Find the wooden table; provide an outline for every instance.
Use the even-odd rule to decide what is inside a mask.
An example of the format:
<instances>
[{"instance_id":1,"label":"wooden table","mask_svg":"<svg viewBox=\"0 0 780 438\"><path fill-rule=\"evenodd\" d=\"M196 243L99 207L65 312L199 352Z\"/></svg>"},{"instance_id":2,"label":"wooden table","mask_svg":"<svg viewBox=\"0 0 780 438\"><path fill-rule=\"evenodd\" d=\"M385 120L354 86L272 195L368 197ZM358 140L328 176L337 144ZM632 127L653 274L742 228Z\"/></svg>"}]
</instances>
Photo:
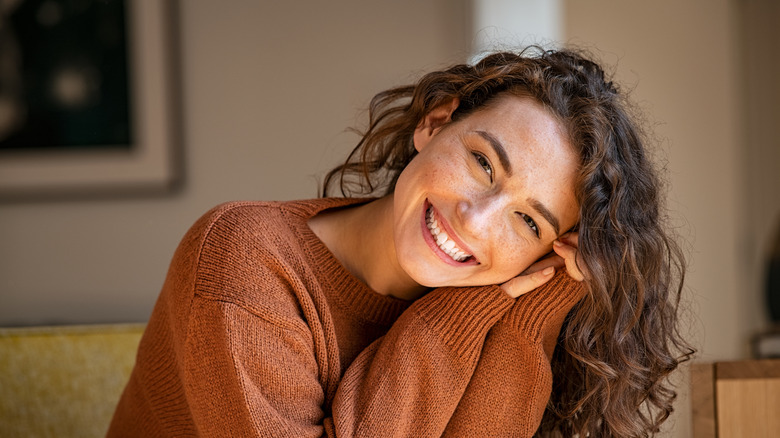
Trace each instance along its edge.
<instances>
[{"instance_id":1,"label":"wooden table","mask_svg":"<svg viewBox=\"0 0 780 438\"><path fill-rule=\"evenodd\" d=\"M780 438L780 359L752 360L731 362L695 363L691 365L691 398L693 413L693 438L711 437L724 438L746 437L753 438Z\"/></svg>"}]
</instances>

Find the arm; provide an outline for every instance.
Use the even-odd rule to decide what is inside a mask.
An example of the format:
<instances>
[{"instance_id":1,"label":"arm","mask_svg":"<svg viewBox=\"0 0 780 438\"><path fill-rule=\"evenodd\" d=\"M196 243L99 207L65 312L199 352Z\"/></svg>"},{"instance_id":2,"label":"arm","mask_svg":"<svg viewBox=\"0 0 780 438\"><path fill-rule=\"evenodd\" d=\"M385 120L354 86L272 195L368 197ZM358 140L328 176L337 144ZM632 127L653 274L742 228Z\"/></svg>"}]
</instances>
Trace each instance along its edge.
<instances>
[{"instance_id":1,"label":"arm","mask_svg":"<svg viewBox=\"0 0 780 438\"><path fill-rule=\"evenodd\" d=\"M451 417L471 377L488 330L514 303L500 288L493 286L484 288L444 288L435 290L418 301L403 314L389 332L362 352L345 373L336 395L330 418L322 409L325 399L314 348L305 324L266 316L234 304L211 300L196 299L193 305L191 327L182 362L183 377L193 419L199 432L205 436L268 436L313 437L323 435L343 437L362 436L440 436Z\"/></svg>"},{"instance_id":2,"label":"arm","mask_svg":"<svg viewBox=\"0 0 780 438\"><path fill-rule=\"evenodd\" d=\"M328 425L339 436L441 436L468 384L483 348L487 333L494 325L517 302L503 286L485 286L466 288L438 288L419 299L400 317L387 334L361 353L347 371L342 380L333 405L333 422ZM517 296L537 288L552 278L553 269L545 270L543 265L540 269L517 278L513 282L511 294Z\"/></svg>"},{"instance_id":3,"label":"arm","mask_svg":"<svg viewBox=\"0 0 780 438\"><path fill-rule=\"evenodd\" d=\"M333 405L333 422L328 426L338 436L440 436L454 411L471 377L488 330L507 311L514 301L496 285L478 288L441 288L433 291L417 301L403 314L386 335L360 354L347 371L342 380Z\"/></svg>"},{"instance_id":4,"label":"arm","mask_svg":"<svg viewBox=\"0 0 780 438\"><path fill-rule=\"evenodd\" d=\"M489 332L478 364L466 391L446 429L445 436L508 436L531 437L539 426L551 391L552 381L550 362L560 329L568 312L583 296L583 285L561 271L549 282L532 293L520 297L510 310Z\"/></svg>"}]
</instances>

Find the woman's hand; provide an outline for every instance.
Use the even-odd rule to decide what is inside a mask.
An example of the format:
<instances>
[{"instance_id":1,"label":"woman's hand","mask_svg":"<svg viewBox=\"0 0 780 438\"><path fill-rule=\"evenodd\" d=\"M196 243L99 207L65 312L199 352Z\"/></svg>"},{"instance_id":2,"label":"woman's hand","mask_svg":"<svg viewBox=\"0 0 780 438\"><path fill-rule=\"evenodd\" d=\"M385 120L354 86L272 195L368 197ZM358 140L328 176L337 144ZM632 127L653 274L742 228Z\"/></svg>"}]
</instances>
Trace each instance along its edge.
<instances>
[{"instance_id":1,"label":"woman's hand","mask_svg":"<svg viewBox=\"0 0 780 438\"><path fill-rule=\"evenodd\" d=\"M578 281L583 281L585 278L585 274L581 271L576 262L578 251L578 233L574 232L570 232L563 235L553 243L553 249L556 254L563 258L569 276Z\"/></svg>"},{"instance_id":2,"label":"woman's hand","mask_svg":"<svg viewBox=\"0 0 780 438\"><path fill-rule=\"evenodd\" d=\"M513 298L516 298L541 286L551 279L556 269L561 268L565 266L569 276L578 281L583 281L585 277L578 267L576 263L578 236L576 232L572 232L563 235L553 243L553 251L533 264L518 276L499 286Z\"/></svg>"}]
</instances>

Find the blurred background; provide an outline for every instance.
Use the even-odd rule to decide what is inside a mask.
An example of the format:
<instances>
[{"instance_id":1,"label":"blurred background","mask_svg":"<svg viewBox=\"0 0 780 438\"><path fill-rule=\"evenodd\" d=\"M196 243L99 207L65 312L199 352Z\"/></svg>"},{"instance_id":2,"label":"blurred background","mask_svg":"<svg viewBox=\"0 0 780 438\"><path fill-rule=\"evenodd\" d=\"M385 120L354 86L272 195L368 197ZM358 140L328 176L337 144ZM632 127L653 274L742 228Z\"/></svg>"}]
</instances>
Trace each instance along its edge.
<instances>
[{"instance_id":1,"label":"blurred background","mask_svg":"<svg viewBox=\"0 0 780 438\"><path fill-rule=\"evenodd\" d=\"M652 2L620 2L604 0L431 0L295 2L186 0L178 3L164 24L174 45L165 60L171 80L165 91L173 96L174 114L170 121L177 177L169 190L156 193L127 191L118 196L14 196L0 199L0 327L147 321L178 241L199 215L220 202L241 199L280 200L316 197L321 176L344 158L358 139L345 128L363 125L369 99L380 90L414 81L421 73L471 59L476 53L493 48L516 48L530 43L571 44L587 49L607 65L643 113L669 186L668 204L674 229L684 240L690 264L686 285L686 328L699 351L698 361L748 358L750 338L769 324L764 288L765 266L780 217L780 87L777 80L780 69L780 6L775 2L752 0L659 0ZM682 393L677 414L667 426L674 436L689 436L685 382L681 374Z\"/></svg>"}]
</instances>

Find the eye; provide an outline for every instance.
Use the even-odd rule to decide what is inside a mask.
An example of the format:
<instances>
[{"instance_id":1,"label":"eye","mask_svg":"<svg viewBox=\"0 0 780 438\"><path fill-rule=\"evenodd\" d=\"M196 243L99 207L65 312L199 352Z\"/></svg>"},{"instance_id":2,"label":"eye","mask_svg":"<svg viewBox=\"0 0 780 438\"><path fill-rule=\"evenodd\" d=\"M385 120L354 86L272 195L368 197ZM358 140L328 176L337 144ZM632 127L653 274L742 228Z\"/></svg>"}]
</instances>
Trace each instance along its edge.
<instances>
[{"instance_id":1,"label":"eye","mask_svg":"<svg viewBox=\"0 0 780 438\"><path fill-rule=\"evenodd\" d=\"M476 152L471 152L475 158L477 162L487 174L489 176L491 183L493 180L493 170L491 165L489 161L485 156L480 153Z\"/></svg>"},{"instance_id":2,"label":"eye","mask_svg":"<svg viewBox=\"0 0 780 438\"><path fill-rule=\"evenodd\" d=\"M531 217L524 213L518 213L538 238L540 235L539 228L535 222Z\"/></svg>"}]
</instances>

